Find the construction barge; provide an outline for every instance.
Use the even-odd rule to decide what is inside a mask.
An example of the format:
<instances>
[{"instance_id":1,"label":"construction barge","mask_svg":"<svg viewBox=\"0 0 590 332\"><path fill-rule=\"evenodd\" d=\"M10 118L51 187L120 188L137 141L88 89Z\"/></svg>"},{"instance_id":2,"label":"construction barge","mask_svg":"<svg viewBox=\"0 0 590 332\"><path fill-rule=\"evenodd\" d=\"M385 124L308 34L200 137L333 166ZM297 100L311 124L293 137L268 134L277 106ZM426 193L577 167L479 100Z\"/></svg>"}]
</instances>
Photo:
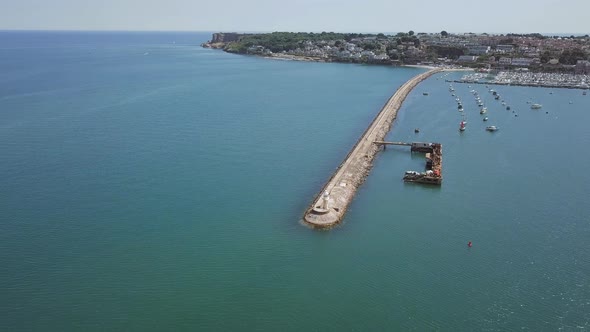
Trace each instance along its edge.
<instances>
[{"instance_id":1,"label":"construction barge","mask_svg":"<svg viewBox=\"0 0 590 332\"><path fill-rule=\"evenodd\" d=\"M411 146L411 152L418 152L425 153L425 172L410 171L406 171L403 177L404 182L409 182L436 185L442 185L442 144L438 143L430 143L416 142L412 143L376 141L375 144L384 146L384 148L388 145L392 145Z\"/></svg>"},{"instance_id":2,"label":"construction barge","mask_svg":"<svg viewBox=\"0 0 590 332\"><path fill-rule=\"evenodd\" d=\"M422 184L441 185L442 183L442 144L438 143L429 143L427 147L423 147L419 150L412 149L412 151L425 152L426 165L425 166L425 172L407 171L404 175L403 179L405 182L424 183Z\"/></svg>"}]
</instances>

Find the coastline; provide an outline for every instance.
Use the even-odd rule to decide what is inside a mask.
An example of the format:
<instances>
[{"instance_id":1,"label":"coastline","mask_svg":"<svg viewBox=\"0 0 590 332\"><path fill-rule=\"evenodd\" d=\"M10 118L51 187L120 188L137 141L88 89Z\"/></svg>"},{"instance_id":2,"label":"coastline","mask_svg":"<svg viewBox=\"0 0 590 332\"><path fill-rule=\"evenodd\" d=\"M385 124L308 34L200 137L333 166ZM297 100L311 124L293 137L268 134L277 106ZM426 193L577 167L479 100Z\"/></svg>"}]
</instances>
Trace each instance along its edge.
<instances>
[{"instance_id":1,"label":"coastline","mask_svg":"<svg viewBox=\"0 0 590 332\"><path fill-rule=\"evenodd\" d=\"M405 64L397 64L377 62L340 61L334 61L333 59L327 58L297 55L279 53L265 54L246 54L231 52L229 52L223 49L224 43L203 43L200 47L220 50L227 53L249 56L259 57L272 60L293 61L312 62L329 63L360 64L375 65L399 67L416 68L431 70L435 69L439 69L455 71L475 71L471 68L450 66L441 66L423 65L419 64L415 65Z\"/></svg>"}]
</instances>

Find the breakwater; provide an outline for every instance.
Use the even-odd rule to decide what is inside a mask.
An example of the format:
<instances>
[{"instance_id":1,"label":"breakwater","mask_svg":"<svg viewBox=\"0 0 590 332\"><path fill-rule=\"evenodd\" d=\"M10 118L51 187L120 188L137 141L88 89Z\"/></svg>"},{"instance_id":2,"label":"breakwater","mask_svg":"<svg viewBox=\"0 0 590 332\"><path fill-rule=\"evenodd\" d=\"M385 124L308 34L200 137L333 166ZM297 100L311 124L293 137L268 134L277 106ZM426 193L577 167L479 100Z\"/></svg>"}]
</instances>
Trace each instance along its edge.
<instances>
[{"instance_id":1,"label":"breakwater","mask_svg":"<svg viewBox=\"0 0 590 332\"><path fill-rule=\"evenodd\" d=\"M402 85L386 103L347 155L336 171L318 193L304 215L304 221L311 226L321 228L329 228L342 220L358 188L365 180L373 164L373 160L380 147L374 141L382 141L389 130L404 100L414 87L422 81L435 73L442 71L442 69L432 69L414 77Z\"/></svg>"}]
</instances>

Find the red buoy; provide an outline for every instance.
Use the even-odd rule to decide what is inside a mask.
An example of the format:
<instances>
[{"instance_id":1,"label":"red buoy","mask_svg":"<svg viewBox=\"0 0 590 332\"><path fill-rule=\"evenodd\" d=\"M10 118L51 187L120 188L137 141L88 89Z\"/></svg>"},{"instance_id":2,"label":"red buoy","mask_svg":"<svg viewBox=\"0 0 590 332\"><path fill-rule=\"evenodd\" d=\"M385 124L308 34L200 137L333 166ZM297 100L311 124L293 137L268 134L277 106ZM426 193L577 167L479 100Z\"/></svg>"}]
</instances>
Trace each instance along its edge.
<instances>
[{"instance_id":1,"label":"red buoy","mask_svg":"<svg viewBox=\"0 0 590 332\"><path fill-rule=\"evenodd\" d=\"M468 243L468 247L472 247L472 243L470 240Z\"/></svg>"}]
</instances>

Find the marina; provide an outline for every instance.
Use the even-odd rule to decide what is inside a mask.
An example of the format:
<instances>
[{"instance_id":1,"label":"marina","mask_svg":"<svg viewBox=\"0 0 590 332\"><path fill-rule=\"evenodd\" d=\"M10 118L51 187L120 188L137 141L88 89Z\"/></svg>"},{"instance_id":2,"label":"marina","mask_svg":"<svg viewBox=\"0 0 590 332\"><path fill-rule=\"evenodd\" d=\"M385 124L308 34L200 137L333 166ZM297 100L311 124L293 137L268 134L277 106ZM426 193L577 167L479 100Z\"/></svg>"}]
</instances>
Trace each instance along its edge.
<instances>
[{"instance_id":1,"label":"marina","mask_svg":"<svg viewBox=\"0 0 590 332\"><path fill-rule=\"evenodd\" d=\"M496 74L488 73L470 73L462 76L460 79L451 81L457 83L482 84L507 85L561 88L583 89L586 90L590 88L590 75L578 74L578 75L566 73L542 73L523 71L501 71Z\"/></svg>"}]
</instances>

